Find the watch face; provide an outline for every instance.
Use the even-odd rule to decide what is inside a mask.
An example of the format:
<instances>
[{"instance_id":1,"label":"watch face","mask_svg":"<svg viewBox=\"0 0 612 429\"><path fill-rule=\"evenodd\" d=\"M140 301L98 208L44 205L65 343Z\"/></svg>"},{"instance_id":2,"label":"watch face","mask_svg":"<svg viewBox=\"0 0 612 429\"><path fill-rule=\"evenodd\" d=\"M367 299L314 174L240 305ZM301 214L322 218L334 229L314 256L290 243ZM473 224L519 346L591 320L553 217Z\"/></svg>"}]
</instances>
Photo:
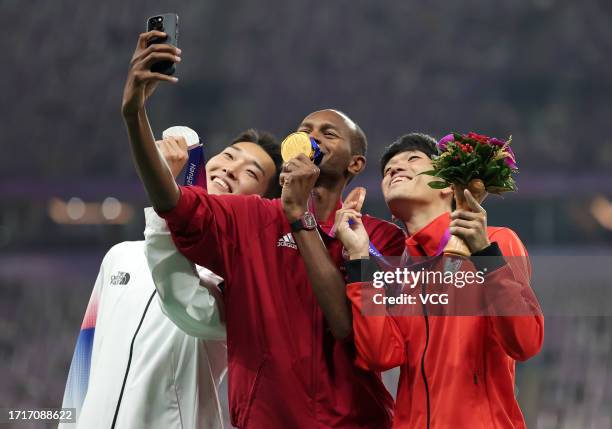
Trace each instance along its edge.
<instances>
[{"instance_id":1,"label":"watch face","mask_svg":"<svg viewBox=\"0 0 612 429\"><path fill-rule=\"evenodd\" d=\"M317 227L317 223L315 217L309 212L308 212L304 214L303 221L303 225L305 229L311 230L316 228Z\"/></svg>"}]
</instances>

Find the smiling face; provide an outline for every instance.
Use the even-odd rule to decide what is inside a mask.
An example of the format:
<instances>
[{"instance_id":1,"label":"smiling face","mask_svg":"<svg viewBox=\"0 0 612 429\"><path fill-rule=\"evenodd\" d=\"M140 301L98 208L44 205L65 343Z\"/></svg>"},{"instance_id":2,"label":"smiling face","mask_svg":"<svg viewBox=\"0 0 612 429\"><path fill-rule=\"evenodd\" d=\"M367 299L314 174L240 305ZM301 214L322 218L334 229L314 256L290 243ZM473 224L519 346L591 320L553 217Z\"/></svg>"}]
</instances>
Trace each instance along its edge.
<instances>
[{"instance_id":1,"label":"smiling face","mask_svg":"<svg viewBox=\"0 0 612 429\"><path fill-rule=\"evenodd\" d=\"M432 176L418 174L432 169L432 161L426 154L418 150L408 150L410 151L399 152L388 161L383 170L382 189L385 201L393 213L398 203L435 204L449 199L451 194L450 189L439 190L431 188L428 184L432 180Z\"/></svg>"},{"instance_id":2,"label":"smiling face","mask_svg":"<svg viewBox=\"0 0 612 429\"><path fill-rule=\"evenodd\" d=\"M207 182L208 193L215 195L224 194L241 194L245 195L254 194L263 195L267 190L270 184L270 180L275 177L276 168L272 159L261 146L255 143L247 142L238 142L227 147L220 153L210 158L206 164Z\"/></svg>"},{"instance_id":3,"label":"smiling face","mask_svg":"<svg viewBox=\"0 0 612 429\"><path fill-rule=\"evenodd\" d=\"M355 123L342 113L329 109L312 113L306 117L297 130L305 132L319 144L323 157L319 165L320 176L337 178L346 177L359 173L365 166L365 157L360 154L353 154L351 142L357 130ZM362 159L355 164L356 157Z\"/></svg>"}]
</instances>

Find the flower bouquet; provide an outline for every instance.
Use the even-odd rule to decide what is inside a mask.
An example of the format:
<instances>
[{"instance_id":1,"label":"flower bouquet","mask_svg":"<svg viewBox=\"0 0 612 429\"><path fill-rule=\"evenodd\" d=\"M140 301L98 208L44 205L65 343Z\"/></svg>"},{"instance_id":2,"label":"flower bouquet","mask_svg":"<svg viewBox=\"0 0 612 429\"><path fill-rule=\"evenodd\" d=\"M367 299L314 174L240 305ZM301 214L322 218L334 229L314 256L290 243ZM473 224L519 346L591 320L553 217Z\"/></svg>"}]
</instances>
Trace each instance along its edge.
<instances>
[{"instance_id":1,"label":"flower bouquet","mask_svg":"<svg viewBox=\"0 0 612 429\"><path fill-rule=\"evenodd\" d=\"M429 182L429 186L436 189L442 189L453 185L456 207L460 209L469 210L464 194L466 188L470 191L476 200L481 204L488 193L499 194L517 189L512 175L518 171L514 154L510 146L511 138L505 141L471 132L465 135L454 133L448 135L441 139L437 144L439 154L433 157L433 170L422 173L433 176L440 180ZM452 235L444 249L444 253L462 256L469 256L470 252L465 242L461 238Z\"/></svg>"}]
</instances>

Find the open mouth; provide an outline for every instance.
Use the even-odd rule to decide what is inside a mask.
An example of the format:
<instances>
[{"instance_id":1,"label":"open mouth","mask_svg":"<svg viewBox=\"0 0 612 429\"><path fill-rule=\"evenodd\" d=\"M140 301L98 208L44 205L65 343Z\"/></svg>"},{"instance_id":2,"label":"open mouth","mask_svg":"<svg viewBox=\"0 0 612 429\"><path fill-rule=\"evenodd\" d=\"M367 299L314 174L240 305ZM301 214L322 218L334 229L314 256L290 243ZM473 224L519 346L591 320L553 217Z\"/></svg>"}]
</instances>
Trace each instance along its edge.
<instances>
[{"instance_id":1,"label":"open mouth","mask_svg":"<svg viewBox=\"0 0 612 429\"><path fill-rule=\"evenodd\" d=\"M392 186L397 183L406 182L412 180L412 178L407 176L397 176L391 180L390 185L391 186Z\"/></svg>"},{"instance_id":2,"label":"open mouth","mask_svg":"<svg viewBox=\"0 0 612 429\"><path fill-rule=\"evenodd\" d=\"M233 190L231 185L225 180L217 176L214 176L211 181L216 184L222 189L226 192L231 193L232 193Z\"/></svg>"}]
</instances>

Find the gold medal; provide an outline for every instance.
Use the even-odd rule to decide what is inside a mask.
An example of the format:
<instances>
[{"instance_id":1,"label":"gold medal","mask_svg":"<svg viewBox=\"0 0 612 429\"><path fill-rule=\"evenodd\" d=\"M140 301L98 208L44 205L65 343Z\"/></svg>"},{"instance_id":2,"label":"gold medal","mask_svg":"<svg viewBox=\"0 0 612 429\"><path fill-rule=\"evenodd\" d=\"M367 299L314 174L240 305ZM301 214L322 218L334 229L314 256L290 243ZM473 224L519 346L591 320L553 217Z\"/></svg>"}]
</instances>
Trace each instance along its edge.
<instances>
[{"instance_id":1,"label":"gold medal","mask_svg":"<svg viewBox=\"0 0 612 429\"><path fill-rule=\"evenodd\" d=\"M312 160L314 156L314 152L309 135L304 132L294 132L285 138L281 144L281 155L284 162L286 162L296 157L302 152Z\"/></svg>"}]
</instances>

